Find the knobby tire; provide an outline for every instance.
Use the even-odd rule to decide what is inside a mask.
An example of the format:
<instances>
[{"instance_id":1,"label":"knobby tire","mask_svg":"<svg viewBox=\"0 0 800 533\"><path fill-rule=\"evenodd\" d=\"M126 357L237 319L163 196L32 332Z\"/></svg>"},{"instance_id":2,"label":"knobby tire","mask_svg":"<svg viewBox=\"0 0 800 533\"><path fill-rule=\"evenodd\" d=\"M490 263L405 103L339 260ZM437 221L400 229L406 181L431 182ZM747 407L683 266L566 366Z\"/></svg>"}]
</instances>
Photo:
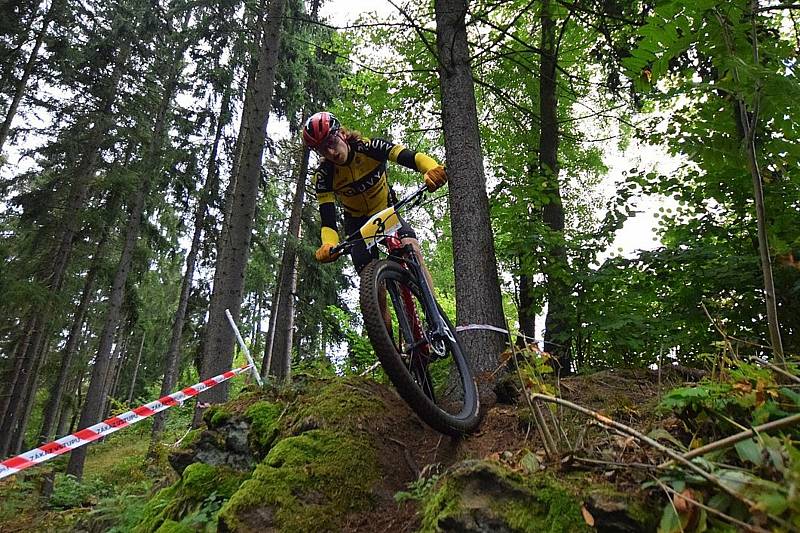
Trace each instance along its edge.
<instances>
[{"instance_id":1,"label":"knobby tire","mask_svg":"<svg viewBox=\"0 0 800 533\"><path fill-rule=\"evenodd\" d=\"M396 260L386 259L372 262L361 273L360 304L368 336L384 370L401 396L423 421L441 433L457 436L474 431L480 422L478 391L463 350L453 327L446 315L439 310L456 342L445 340L446 354L456 371L459 400L463 402L456 412L448 408L450 397L437 398L438 391L433 390L433 382L427 364L413 358L404 360L394 344L404 332L396 331L397 339L388 331L380 310L379 299L379 287L393 284L397 287L406 287L415 295L419 316L424 328L426 313L421 301L421 289L415 278ZM387 291L386 298L388 308L396 315L402 316L402 310L398 311L398 302ZM405 326L398 320L398 329Z\"/></svg>"}]
</instances>

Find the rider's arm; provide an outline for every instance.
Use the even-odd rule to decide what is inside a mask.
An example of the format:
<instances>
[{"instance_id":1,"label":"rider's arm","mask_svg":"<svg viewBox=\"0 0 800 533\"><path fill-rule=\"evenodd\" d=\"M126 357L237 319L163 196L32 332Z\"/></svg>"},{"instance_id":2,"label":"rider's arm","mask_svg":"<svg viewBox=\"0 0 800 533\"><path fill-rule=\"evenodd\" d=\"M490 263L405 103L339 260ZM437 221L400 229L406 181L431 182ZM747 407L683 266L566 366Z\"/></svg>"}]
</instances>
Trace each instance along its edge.
<instances>
[{"instance_id":1,"label":"rider's arm","mask_svg":"<svg viewBox=\"0 0 800 533\"><path fill-rule=\"evenodd\" d=\"M386 159L404 166L410 169L424 174L440 165L435 159L424 153L411 150L400 144L394 144L382 139L372 139L369 146L370 150L374 150L379 155Z\"/></svg>"},{"instance_id":2,"label":"rider's arm","mask_svg":"<svg viewBox=\"0 0 800 533\"><path fill-rule=\"evenodd\" d=\"M335 200L332 182L332 175L322 166L315 174L315 186L321 221L321 240L322 244L329 244L335 246L339 241L336 220Z\"/></svg>"}]
</instances>

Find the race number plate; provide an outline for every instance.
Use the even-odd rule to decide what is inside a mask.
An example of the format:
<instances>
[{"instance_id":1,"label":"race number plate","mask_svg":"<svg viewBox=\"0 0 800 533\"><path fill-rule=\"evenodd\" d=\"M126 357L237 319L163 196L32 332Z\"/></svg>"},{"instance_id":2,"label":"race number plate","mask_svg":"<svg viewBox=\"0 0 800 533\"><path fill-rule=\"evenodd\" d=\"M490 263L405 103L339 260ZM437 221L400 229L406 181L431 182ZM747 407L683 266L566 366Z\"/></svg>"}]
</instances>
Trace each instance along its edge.
<instances>
[{"instance_id":1,"label":"race number plate","mask_svg":"<svg viewBox=\"0 0 800 533\"><path fill-rule=\"evenodd\" d=\"M395 211L395 208L391 206L373 215L361 228L360 232L368 249L375 245L378 240L385 235L394 235L401 226L400 221Z\"/></svg>"}]
</instances>

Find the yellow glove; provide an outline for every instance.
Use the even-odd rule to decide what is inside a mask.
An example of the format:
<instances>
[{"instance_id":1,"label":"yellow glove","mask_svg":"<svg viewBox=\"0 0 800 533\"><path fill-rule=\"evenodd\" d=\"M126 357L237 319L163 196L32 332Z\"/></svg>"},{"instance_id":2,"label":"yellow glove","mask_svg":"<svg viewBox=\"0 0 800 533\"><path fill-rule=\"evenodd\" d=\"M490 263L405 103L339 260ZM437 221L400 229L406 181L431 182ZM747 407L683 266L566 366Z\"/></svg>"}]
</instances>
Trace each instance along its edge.
<instances>
[{"instance_id":1,"label":"yellow glove","mask_svg":"<svg viewBox=\"0 0 800 533\"><path fill-rule=\"evenodd\" d=\"M331 249L336 245L328 243L323 243L321 247L315 252L315 257L318 262L327 263L335 261L341 254L341 252L335 254L331 254Z\"/></svg>"},{"instance_id":2,"label":"yellow glove","mask_svg":"<svg viewBox=\"0 0 800 533\"><path fill-rule=\"evenodd\" d=\"M429 192L433 192L446 183L448 178L444 168L440 165L427 171L424 176L426 186Z\"/></svg>"}]
</instances>

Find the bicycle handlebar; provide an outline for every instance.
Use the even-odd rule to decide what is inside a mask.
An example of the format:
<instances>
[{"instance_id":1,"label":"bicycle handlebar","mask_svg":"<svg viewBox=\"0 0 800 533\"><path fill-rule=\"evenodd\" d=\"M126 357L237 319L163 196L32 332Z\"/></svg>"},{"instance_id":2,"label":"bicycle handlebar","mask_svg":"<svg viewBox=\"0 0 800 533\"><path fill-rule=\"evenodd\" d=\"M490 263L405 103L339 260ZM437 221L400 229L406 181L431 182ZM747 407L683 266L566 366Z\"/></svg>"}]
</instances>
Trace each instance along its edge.
<instances>
[{"instance_id":1,"label":"bicycle handlebar","mask_svg":"<svg viewBox=\"0 0 800 533\"><path fill-rule=\"evenodd\" d=\"M409 194L401 199L392 206L396 212L410 204L413 205L417 205L421 199L424 193L428 190L426 185L422 184ZM349 250L353 245L354 247L356 241L363 239L361 236L361 228L359 228L345 239L345 240L331 249L331 255L342 253Z\"/></svg>"}]
</instances>

